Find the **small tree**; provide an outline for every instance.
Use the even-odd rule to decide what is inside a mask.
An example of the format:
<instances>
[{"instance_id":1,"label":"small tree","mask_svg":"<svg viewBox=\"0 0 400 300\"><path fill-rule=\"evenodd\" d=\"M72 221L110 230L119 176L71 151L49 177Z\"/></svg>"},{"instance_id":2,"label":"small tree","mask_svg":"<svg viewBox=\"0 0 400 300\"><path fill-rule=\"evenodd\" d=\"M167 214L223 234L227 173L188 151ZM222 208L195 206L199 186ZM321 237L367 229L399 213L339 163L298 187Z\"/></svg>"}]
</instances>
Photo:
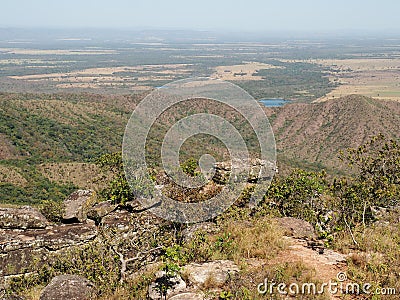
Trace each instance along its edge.
<instances>
[{"instance_id":1,"label":"small tree","mask_svg":"<svg viewBox=\"0 0 400 300\"><path fill-rule=\"evenodd\" d=\"M373 220L370 208L373 206L388 207L398 205L400 198L400 148L398 144L395 140L387 140L382 134L374 137L366 143L355 149L348 149L346 153L342 152L339 157L355 170L355 174L352 178L346 179L335 179L332 186L332 191L339 201L336 208L340 213L342 219L349 228L359 223L365 224Z\"/></svg>"},{"instance_id":2,"label":"small tree","mask_svg":"<svg viewBox=\"0 0 400 300\"><path fill-rule=\"evenodd\" d=\"M372 204L384 207L398 205L399 201L400 167L400 145L393 139L387 140L383 134L371 138L371 140L355 149L349 149L346 154L341 153L341 159L346 162L357 171L356 180L362 187L362 193L371 200Z\"/></svg>"},{"instance_id":3,"label":"small tree","mask_svg":"<svg viewBox=\"0 0 400 300\"><path fill-rule=\"evenodd\" d=\"M96 162L105 173L111 176L111 180L108 182L108 186L100 192L100 195L116 204L120 203L123 204L134 199L134 196L126 179L124 172L122 157L121 153L115 153L111 154L105 154L99 157Z\"/></svg>"},{"instance_id":4,"label":"small tree","mask_svg":"<svg viewBox=\"0 0 400 300\"><path fill-rule=\"evenodd\" d=\"M326 174L324 171L318 173L314 172L309 172L302 170L296 170L286 177L276 179L271 185L267 193L267 197L275 203L280 213L284 216L289 216L303 219L315 224L318 220L320 214L325 212L326 208L321 197L328 189Z\"/></svg>"}]
</instances>

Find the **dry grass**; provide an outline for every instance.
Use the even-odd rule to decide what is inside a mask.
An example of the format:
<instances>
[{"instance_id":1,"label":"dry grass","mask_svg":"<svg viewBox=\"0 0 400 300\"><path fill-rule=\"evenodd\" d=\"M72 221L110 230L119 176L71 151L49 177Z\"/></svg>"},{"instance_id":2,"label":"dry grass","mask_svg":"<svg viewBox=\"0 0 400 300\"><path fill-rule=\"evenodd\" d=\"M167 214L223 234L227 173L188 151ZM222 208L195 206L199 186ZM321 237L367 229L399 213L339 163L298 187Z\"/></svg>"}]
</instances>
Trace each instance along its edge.
<instances>
[{"instance_id":1,"label":"dry grass","mask_svg":"<svg viewBox=\"0 0 400 300\"><path fill-rule=\"evenodd\" d=\"M275 66L268 64L256 62L248 62L240 65L222 66L216 67L214 74L210 77L225 80L262 80L262 76L255 76L254 74L258 71L264 69L269 69L280 68L282 67Z\"/></svg>"},{"instance_id":2,"label":"dry grass","mask_svg":"<svg viewBox=\"0 0 400 300\"><path fill-rule=\"evenodd\" d=\"M98 300L118 300L122 299L126 300L147 299L148 286L153 281L155 277L155 273L159 270L159 265L156 264L145 267L143 271L138 271L135 276L130 278L125 285L119 288L111 294L106 294L101 296L96 299Z\"/></svg>"},{"instance_id":3,"label":"dry grass","mask_svg":"<svg viewBox=\"0 0 400 300\"><path fill-rule=\"evenodd\" d=\"M23 299L30 300L39 300L40 298L41 291L44 289L44 286L36 286L32 288L31 289L27 290L22 294L20 295L25 298Z\"/></svg>"},{"instance_id":4,"label":"dry grass","mask_svg":"<svg viewBox=\"0 0 400 300\"><path fill-rule=\"evenodd\" d=\"M341 232L335 239L334 247L346 253L349 253L348 268L348 276L353 282L368 283L372 285L371 292L376 288L395 288L398 292L400 289L400 248L399 237L400 227L399 223L394 222L390 224L376 224L370 227L365 228L361 227L357 228L353 232L358 245L354 245L350 236L347 232ZM398 299L398 295L386 295L384 299Z\"/></svg>"},{"instance_id":5,"label":"dry grass","mask_svg":"<svg viewBox=\"0 0 400 300\"><path fill-rule=\"evenodd\" d=\"M13 167L9 167L0 165L0 184L5 183L13 184L14 185L23 187L27 185L27 180L20 174L20 170L17 168Z\"/></svg>"},{"instance_id":6,"label":"dry grass","mask_svg":"<svg viewBox=\"0 0 400 300\"><path fill-rule=\"evenodd\" d=\"M46 164L42 164L37 167L38 171L51 181L56 182L62 184L66 184L71 183L83 189L89 189L98 190L102 188L102 184L104 181L99 181L100 177L100 171L98 167L94 164L86 163L48 163Z\"/></svg>"},{"instance_id":7,"label":"dry grass","mask_svg":"<svg viewBox=\"0 0 400 300\"><path fill-rule=\"evenodd\" d=\"M244 259L252 258L265 259L269 259L273 257L289 245L284 241L282 232L274 221L268 217L260 219L252 221L254 222L244 221L237 221L235 222L229 221L224 229L225 233L230 233L235 245L235 251L233 257L236 262L239 263Z\"/></svg>"},{"instance_id":8,"label":"dry grass","mask_svg":"<svg viewBox=\"0 0 400 300\"><path fill-rule=\"evenodd\" d=\"M288 286L293 283L296 283L300 288L303 283L314 283L318 288L322 283L314 269L299 261L296 262L288 263L268 264L254 267L241 272L237 278L233 278L227 285L222 288L226 291L230 291L234 299L252 300L271 299L331 299L330 295L327 292L321 295L313 294L309 295L305 294L291 295L285 295L279 294L276 287L278 283L283 283ZM266 281L270 284L273 282L276 284L272 293L261 294L257 290L257 286Z\"/></svg>"},{"instance_id":9,"label":"dry grass","mask_svg":"<svg viewBox=\"0 0 400 300\"><path fill-rule=\"evenodd\" d=\"M330 67L333 71L329 73L330 80L340 84L337 88L325 96L317 100L320 102L352 94L357 94L387 100L391 100L400 101L400 59L355 59L333 60L313 60L309 61L326 67Z\"/></svg>"}]
</instances>

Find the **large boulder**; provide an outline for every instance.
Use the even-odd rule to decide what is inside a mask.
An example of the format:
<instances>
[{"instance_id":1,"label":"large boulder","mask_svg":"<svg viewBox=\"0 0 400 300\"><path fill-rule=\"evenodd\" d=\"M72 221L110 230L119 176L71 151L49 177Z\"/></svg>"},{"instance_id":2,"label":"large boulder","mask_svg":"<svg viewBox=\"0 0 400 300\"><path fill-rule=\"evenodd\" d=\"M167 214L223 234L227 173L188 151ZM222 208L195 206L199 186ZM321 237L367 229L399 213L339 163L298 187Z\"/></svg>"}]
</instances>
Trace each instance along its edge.
<instances>
[{"instance_id":1,"label":"large boulder","mask_svg":"<svg viewBox=\"0 0 400 300\"><path fill-rule=\"evenodd\" d=\"M46 229L36 230L16 230L4 229L0 230L0 277L6 277L25 274L36 270L35 262L42 261L48 259L50 255L71 247L83 245L93 240L97 235L97 227L93 224L73 224L69 225L63 225L50 227Z\"/></svg>"},{"instance_id":2,"label":"large boulder","mask_svg":"<svg viewBox=\"0 0 400 300\"><path fill-rule=\"evenodd\" d=\"M50 283L42 292L40 296L40 300L88 300L93 299L94 288L92 283L85 278L75 275L61 275L52 279Z\"/></svg>"},{"instance_id":3,"label":"large boulder","mask_svg":"<svg viewBox=\"0 0 400 300\"><path fill-rule=\"evenodd\" d=\"M113 202L109 200L109 201L102 202L95 205L87 211L87 218L88 218L97 222L95 223L100 223L102 219L103 218L113 212L117 209L118 205L114 204L111 203Z\"/></svg>"},{"instance_id":4,"label":"large boulder","mask_svg":"<svg viewBox=\"0 0 400 300\"><path fill-rule=\"evenodd\" d=\"M25 206L20 208L0 208L0 228L5 229L43 229L47 227L49 223L43 215L36 209L29 206Z\"/></svg>"},{"instance_id":5,"label":"large boulder","mask_svg":"<svg viewBox=\"0 0 400 300\"><path fill-rule=\"evenodd\" d=\"M233 261L225 260L219 260L200 264L196 263L192 263L187 265L183 268L183 272L192 285L196 287L219 287L223 285L227 282L230 277L239 272L239 268Z\"/></svg>"},{"instance_id":6,"label":"large boulder","mask_svg":"<svg viewBox=\"0 0 400 300\"><path fill-rule=\"evenodd\" d=\"M277 218L275 219L278 224L283 230L285 235L288 236L295 238L304 239L314 239L318 236L317 235L314 228L310 223L303 220L298 219L290 217L285 217L281 218Z\"/></svg>"},{"instance_id":7,"label":"large boulder","mask_svg":"<svg viewBox=\"0 0 400 300\"><path fill-rule=\"evenodd\" d=\"M84 222L87 218L87 212L95 205L96 199L95 192L91 190L78 190L73 193L66 199L64 201L64 213L62 218L64 223L71 223Z\"/></svg>"}]
</instances>

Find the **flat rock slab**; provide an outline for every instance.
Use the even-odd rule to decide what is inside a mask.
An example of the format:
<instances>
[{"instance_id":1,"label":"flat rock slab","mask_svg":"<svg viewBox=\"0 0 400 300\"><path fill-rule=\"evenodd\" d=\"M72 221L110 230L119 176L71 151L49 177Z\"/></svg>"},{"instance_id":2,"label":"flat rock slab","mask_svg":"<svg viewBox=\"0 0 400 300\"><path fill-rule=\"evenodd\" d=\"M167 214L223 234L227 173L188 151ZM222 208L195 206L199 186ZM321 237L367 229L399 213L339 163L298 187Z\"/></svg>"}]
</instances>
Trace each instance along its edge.
<instances>
[{"instance_id":1,"label":"flat rock slab","mask_svg":"<svg viewBox=\"0 0 400 300\"><path fill-rule=\"evenodd\" d=\"M181 293L176 295L169 298L167 299L170 300L204 300L205 298L206 297L202 294L192 292L188 292L186 293Z\"/></svg>"},{"instance_id":2,"label":"flat rock slab","mask_svg":"<svg viewBox=\"0 0 400 300\"><path fill-rule=\"evenodd\" d=\"M48 258L51 254L66 248L85 244L94 239L97 235L97 229L94 224L74 224L72 225L62 225L40 230L0 230L0 276L4 277L14 275L18 275L31 272L35 270L35 266L34 262L41 261Z\"/></svg>"},{"instance_id":3,"label":"flat rock slab","mask_svg":"<svg viewBox=\"0 0 400 300\"><path fill-rule=\"evenodd\" d=\"M195 286L202 287L206 282L208 286L218 287L226 283L229 278L233 275L239 272L239 268L233 261L225 260L218 260L214 261L200 264L194 263L190 264L183 267L183 271L185 275L191 283Z\"/></svg>"},{"instance_id":4,"label":"flat rock slab","mask_svg":"<svg viewBox=\"0 0 400 300\"><path fill-rule=\"evenodd\" d=\"M40 300L88 300L92 299L92 294L94 291L93 284L85 278L75 275L61 275L53 278L49 285L41 292Z\"/></svg>"},{"instance_id":5,"label":"flat rock slab","mask_svg":"<svg viewBox=\"0 0 400 300\"><path fill-rule=\"evenodd\" d=\"M8 230L6 229L0 230L0 253L8 253L8 252L24 248L36 248L45 247L50 250L59 250L60 248L79 243L87 242L93 239L97 236L97 229L95 225L91 223L87 223L83 224L59 225L50 227L46 229L36 230Z\"/></svg>"},{"instance_id":6,"label":"flat rock slab","mask_svg":"<svg viewBox=\"0 0 400 300\"><path fill-rule=\"evenodd\" d=\"M107 228L114 228L119 230L120 231L125 231L129 230L130 225L132 221L132 214L127 211L121 210L116 210L107 215L102 219L101 224Z\"/></svg>"},{"instance_id":7,"label":"flat rock slab","mask_svg":"<svg viewBox=\"0 0 400 300\"><path fill-rule=\"evenodd\" d=\"M0 228L5 229L42 229L48 227L49 223L43 215L36 209L29 206L25 206L20 208L0 208Z\"/></svg>"}]
</instances>

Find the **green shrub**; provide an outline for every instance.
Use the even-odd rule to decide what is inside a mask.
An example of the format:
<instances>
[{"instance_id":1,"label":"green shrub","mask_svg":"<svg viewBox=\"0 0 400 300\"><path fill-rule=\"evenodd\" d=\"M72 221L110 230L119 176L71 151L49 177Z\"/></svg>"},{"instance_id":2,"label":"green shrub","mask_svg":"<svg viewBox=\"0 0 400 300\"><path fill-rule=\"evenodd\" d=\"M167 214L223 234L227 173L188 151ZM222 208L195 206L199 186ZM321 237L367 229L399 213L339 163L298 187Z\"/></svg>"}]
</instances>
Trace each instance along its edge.
<instances>
[{"instance_id":1,"label":"green shrub","mask_svg":"<svg viewBox=\"0 0 400 300\"><path fill-rule=\"evenodd\" d=\"M47 220L56 223L60 223L62 219L62 216L64 212L64 206L62 202L59 201L43 200L39 207L40 212L45 216Z\"/></svg>"}]
</instances>

